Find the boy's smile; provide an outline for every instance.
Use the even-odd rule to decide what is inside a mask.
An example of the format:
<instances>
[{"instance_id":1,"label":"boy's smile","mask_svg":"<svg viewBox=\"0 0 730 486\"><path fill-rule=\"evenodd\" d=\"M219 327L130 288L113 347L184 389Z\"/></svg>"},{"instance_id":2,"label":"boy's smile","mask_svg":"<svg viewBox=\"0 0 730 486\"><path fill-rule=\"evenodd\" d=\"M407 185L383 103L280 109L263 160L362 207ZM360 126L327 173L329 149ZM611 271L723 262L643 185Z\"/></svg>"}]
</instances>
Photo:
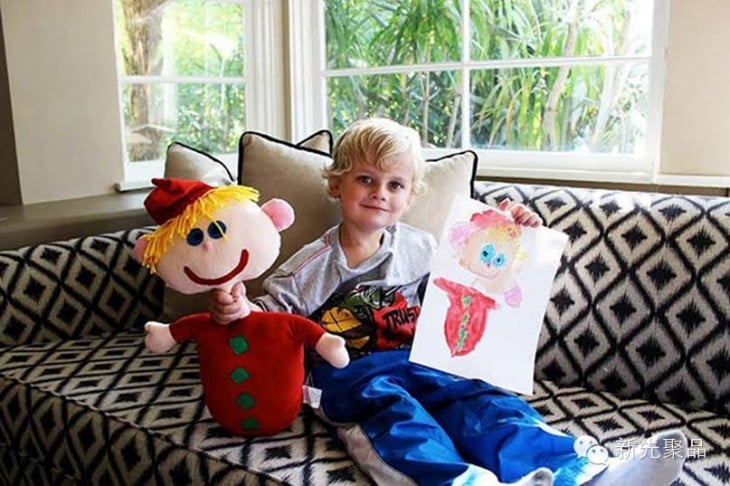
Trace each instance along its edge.
<instances>
[{"instance_id":1,"label":"boy's smile","mask_svg":"<svg viewBox=\"0 0 730 486\"><path fill-rule=\"evenodd\" d=\"M386 212L390 211L386 208L383 208L379 206L371 204L363 204L364 207L368 209L371 209L377 211L381 211Z\"/></svg>"}]
</instances>

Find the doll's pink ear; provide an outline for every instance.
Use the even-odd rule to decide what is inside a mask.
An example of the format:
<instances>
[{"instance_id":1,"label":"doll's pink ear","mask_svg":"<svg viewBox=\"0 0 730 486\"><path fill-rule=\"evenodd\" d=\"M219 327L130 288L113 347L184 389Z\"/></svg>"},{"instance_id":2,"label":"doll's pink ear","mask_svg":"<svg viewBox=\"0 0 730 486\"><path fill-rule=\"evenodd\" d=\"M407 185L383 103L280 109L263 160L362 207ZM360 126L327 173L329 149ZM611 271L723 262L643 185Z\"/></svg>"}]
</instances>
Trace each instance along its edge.
<instances>
[{"instance_id":1,"label":"doll's pink ear","mask_svg":"<svg viewBox=\"0 0 730 486\"><path fill-rule=\"evenodd\" d=\"M138 262L142 262L144 252L148 243L147 238L140 237L136 242L133 251L133 256Z\"/></svg>"},{"instance_id":2,"label":"doll's pink ear","mask_svg":"<svg viewBox=\"0 0 730 486\"><path fill-rule=\"evenodd\" d=\"M281 231L291 226L294 221L295 217L293 208L289 203L281 199L273 198L262 205L261 209L269 216L277 230L277 231Z\"/></svg>"}]
</instances>

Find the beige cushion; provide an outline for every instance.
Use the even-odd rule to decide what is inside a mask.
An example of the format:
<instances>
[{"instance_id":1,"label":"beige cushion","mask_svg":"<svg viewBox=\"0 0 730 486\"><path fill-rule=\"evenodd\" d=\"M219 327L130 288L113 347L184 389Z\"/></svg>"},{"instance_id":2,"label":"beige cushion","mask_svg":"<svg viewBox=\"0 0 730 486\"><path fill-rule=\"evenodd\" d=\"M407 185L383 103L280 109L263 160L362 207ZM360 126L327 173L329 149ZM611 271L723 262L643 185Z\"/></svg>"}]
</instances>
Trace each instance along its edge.
<instances>
[{"instance_id":1,"label":"beige cushion","mask_svg":"<svg viewBox=\"0 0 730 486\"><path fill-rule=\"evenodd\" d=\"M449 211L451 199L458 194L468 197L472 196L477 164L477 154L472 151L465 151L434 160L429 160L426 166L425 181L426 188L423 194L419 195L412 205L402 218L403 222L423 230L431 232L438 242Z\"/></svg>"},{"instance_id":2,"label":"beige cushion","mask_svg":"<svg viewBox=\"0 0 730 486\"><path fill-rule=\"evenodd\" d=\"M312 135L298 144L293 144L256 132L246 132L241 136L239 150L239 183L254 187L259 190L261 204L274 197L286 200L294 207L295 220L292 226L282 232L282 247L279 257L270 271L274 269L305 244L313 240L330 227L339 221L338 203L328 196L322 171L331 159L329 155L332 147L332 137L329 131L323 130ZM269 272L261 277L246 284L248 295L253 296L260 295L262 282Z\"/></svg>"},{"instance_id":3,"label":"beige cushion","mask_svg":"<svg viewBox=\"0 0 730 486\"><path fill-rule=\"evenodd\" d=\"M234 180L224 163L211 155L178 142L173 142L168 146L166 157L164 175L165 178L176 178L190 180L200 180L214 187L233 184Z\"/></svg>"}]
</instances>

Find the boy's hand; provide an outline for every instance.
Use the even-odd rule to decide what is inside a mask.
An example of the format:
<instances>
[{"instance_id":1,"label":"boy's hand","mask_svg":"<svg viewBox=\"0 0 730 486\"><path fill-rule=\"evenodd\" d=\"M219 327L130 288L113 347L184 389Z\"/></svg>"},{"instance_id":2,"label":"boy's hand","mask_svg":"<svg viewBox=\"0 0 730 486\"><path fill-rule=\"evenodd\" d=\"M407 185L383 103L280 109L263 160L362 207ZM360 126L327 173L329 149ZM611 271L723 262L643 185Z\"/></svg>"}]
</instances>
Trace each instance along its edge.
<instances>
[{"instance_id":1,"label":"boy's hand","mask_svg":"<svg viewBox=\"0 0 730 486\"><path fill-rule=\"evenodd\" d=\"M516 203L507 198L499 202L498 209L509 212L518 225L532 227L540 227L543 223L542 219L534 212L522 204Z\"/></svg>"},{"instance_id":2,"label":"boy's hand","mask_svg":"<svg viewBox=\"0 0 730 486\"><path fill-rule=\"evenodd\" d=\"M226 325L239 319L246 317L253 310L258 310L258 308L249 302L246 296L246 290L244 284L240 282L233 286L230 293L217 289L213 290L209 299L208 304L209 311L213 319L217 324Z\"/></svg>"}]
</instances>

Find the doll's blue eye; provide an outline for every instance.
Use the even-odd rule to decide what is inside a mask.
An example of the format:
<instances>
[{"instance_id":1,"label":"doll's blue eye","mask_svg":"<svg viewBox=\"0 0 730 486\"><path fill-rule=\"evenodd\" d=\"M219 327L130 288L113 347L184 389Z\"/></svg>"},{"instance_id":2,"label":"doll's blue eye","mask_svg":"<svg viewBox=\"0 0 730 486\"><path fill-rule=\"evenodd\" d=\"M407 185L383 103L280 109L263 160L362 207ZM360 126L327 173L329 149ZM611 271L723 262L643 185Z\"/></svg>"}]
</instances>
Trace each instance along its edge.
<instances>
[{"instance_id":1,"label":"doll's blue eye","mask_svg":"<svg viewBox=\"0 0 730 486\"><path fill-rule=\"evenodd\" d=\"M506 262L506 258L505 258L504 254L499 254L493 259L492 264L494 267L499 268L504 266Z\"/></svg>"},{"instance_id":2,"label":"doll's blue eye","mask_svg":"<svg viewBox=\"0 0 730 486\"><path fill-rule=\"evenodd\" d=\"M215 239L219 239L225 234L227 229L226 224L219 220L217 221L211 222L208 228L208 234L211 238Z\"/></svg>"},{"instance_id":3,"label":"doll's blue eye","mask_svg":"<svg viewBox=\"0 0 730 486\"><path fill-rule=\"evenodd\" d=\"M188 234L186 238L187 243L192 246L196 246L200 245L203 241L205 236L203 231L199 228L193 228Z\"/></svg>"},{"instance_id":4,"label":"doll's blue eye","mask_svg":"<svg viewBox=\"0 0 730 486\"><path fill-rule=\"evenodd\" d=\"M494 256L495 252L495 247L491 244L487 244L482 247L480 251L480 259L484 264L489 264Z\"/></svg>"}]
</instances>

